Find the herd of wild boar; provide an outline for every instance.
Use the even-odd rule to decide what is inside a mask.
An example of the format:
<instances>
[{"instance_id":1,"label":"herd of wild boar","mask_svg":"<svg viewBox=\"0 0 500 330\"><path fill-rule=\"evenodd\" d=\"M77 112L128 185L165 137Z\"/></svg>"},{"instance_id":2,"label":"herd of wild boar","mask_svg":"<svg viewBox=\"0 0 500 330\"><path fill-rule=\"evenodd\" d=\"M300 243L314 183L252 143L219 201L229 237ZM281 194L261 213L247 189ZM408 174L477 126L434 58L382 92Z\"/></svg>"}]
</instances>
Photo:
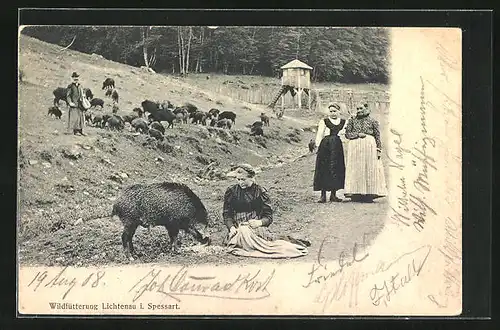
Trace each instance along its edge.
<instances>
[{"instance_id":1,"label":"herd of wild boar","mask_svg":"<svg viewBox=\"0 0 500 330\"><path fill-rule=\"evenodd\" d=\"M124 251L127 258L133 260L135 254L132 239L138 226L148 227L160 225L167 229L170 239L170 246L175 253L178 243L177 236L181 229L194 236L196 240L203 244L210 243L209 238L204 236L194 227L198 224L208 225L208 213L202 201L188 186L179 183L165 182L150 184L136 184L126 187L113 205L111 216L118 216L124 227L121 237ZM207 125L224 129L230 129L235 125L237 114L231 111L223 111L213 108L206 112L199 109L191 103L186 103L181 106L175 106L169 101L155 101L146 99L137 107L133 108L129 113L119 114L119 96L113 78L107 78L103 83L104 98L112 98L112 109L110 113L104 108L105 103L103 99L95 97L89 88L84 89L84 95L90 102L90 108L84 111L85 124L105 129L122 131L128 124L130 129L142 134L148 134L159 141L163 140L166 129L173 128L175 123L188 124ZM66 94L67 88L59 87L53 91L54 98L53 106L49 107L48 114L61 120L62 112L59 106L59 101L64 101L68 105ZM251 135L264 135L263 126L269 126L269 117L262 112L259 120L248 126L251 131Z\"/></svg>"},{"instance_id":2,"label":"herd of wild boar","mask_svg":"<svg viewBox=\"0 0 500 330\"><path fill-rule=\"evenodd\" d=\"M229 111L221 112L217 109L213 108L208 111L203 111L193 104L189 103L179 106L175 106L169 101L155 101L146 99L142 102L140 107L136 107L130 112L126 114L118 114L119 95L116 89L115 82L112 78L106 78L103 83L102 88L105 98L112 98L112 112L104 111L104 99L96 98L89 88L84 88L84 95L90 102L90 107L84 114L86 125L113 130L123 130L128 122L132 130L143 134L147 134L158 140L162 140L165 133L165 128L174 128L174 123L207 125L224 129L230 129L236 122L236 113ZM67 102L66 96L67 88L59 87L53 91L54 98L53 105L48 110L48 114L61 119L62 112L59 106L60 101ZM262 112L259 120L250 125L251 135L264 135L263 126L269 126L269 117Z\"/></svg>"}]
</instances>

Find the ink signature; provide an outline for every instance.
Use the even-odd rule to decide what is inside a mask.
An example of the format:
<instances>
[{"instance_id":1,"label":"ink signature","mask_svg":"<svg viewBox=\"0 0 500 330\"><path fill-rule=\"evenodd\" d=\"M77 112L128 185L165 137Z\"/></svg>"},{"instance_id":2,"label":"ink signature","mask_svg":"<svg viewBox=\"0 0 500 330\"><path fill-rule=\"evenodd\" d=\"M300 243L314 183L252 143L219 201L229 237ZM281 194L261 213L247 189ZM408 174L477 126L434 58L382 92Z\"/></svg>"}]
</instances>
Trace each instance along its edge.
<instances>
[{"instance_id":1,"label":"ink signature","mask_svg":"<svg viewBox=\"0 0 500 330\"><path fill-rule=\"evenodd\" d=\"M307 288L314 284L318 284L327 280L343 272L344 268L351 266L352 264L361 262L366 259L370 255L366 253L361 257L358 256L359 252L359 244L355 242L352 248L352 256L347 258L347 253L344 251L341 252L338 259L338 268L332 271L328 271L328 266L321 263L321 256L326 238L321 242L317 258L317 263L313 263L311 271L307 274L310 276L307 284L302 287ZM363 246L366 246L366 238L367 234L364 234L363 239Z\"/></svg>"},{"instance_id":2,"label":"ink signature","mask_svg":"<svg viewBox=\"0 0 500 330\"><path fill-rule=\"evenodd\" d=\"M255 274L247 273L240 273L234 278L228 281L220 280L215 276L202 276L191 274L191 270L184 266L174 274L165 274L162 270L153 268L143 277L132 286L129 291L133 293L133 302L137 301L145 292L153 292L163 294L179 302L181 300L178 296L191 296L208 297L224 299L249 300L256 300L266 298L270 296L267 287L275 275L275 268L267 275L261 274L262 270L259 269Z\"/></svg>"},{"instance_id":3,"label":"ink signature","mask_svg":"<svg viewBox=\"0 0 500 330\"><path fill-rule=\"evenodd\" d=\"M369 294L373 305L378 306L382 303L387 306L395 295L407 285L409 285L421 272L426 262L431 251L431 246L427 245L402 255L392 262L387 267L383 267L383 271L386 271L393 266L398 263L404 258L409 259L410 255L412 258L411 262L406 263L403 271L393 273L390 277L385 279L381 284L374 284Z\"/></svg>"},{"instance_id":4,"label":"ink signature","mask_svg":"<svg viewBox=\"0 0 500 330\"><path fill-rule=\"evenodd\" d=\"M319 291L315 297L314 302L323 304L323 311L334 301L339 301L343 299L347 296L349 297L349 306L355 306L358 302L357 298L358 294L359 285L364 279L360 273L353 271L348 271L354 264L363 262L370 255L364 251L367 245L367 232L363 236L363 241L361 245L356 242L352 245L352 249L348 255L348 251L342 251L339 256L333 267L322 263L322 254L326 238L322 242L319 249L316 262L312 266L311 271L307 274L309 277L307 283L303 286L304 288L319 287Z\"/></svg>"},{"instance_id":5,"label":"ink signature","mask_svg":"<svg viewBox=\"0 0 500 330\"><path fill-rule=\"evenodd\" d=\"M461 277L460 270L462 258L461 251L458 247L461 233L460 229L454 221L448 216L445 221L445 239L444 244L437 249L445 257L445 266L443 270L443 274L445 287L444 292L444 303L439 302L437 298L433 295L428 295L429 300L441 308L447 307L449 297L455 297L461 294ZM443 299L438 296L441 301Z\"/></svg>"}]
</instances>

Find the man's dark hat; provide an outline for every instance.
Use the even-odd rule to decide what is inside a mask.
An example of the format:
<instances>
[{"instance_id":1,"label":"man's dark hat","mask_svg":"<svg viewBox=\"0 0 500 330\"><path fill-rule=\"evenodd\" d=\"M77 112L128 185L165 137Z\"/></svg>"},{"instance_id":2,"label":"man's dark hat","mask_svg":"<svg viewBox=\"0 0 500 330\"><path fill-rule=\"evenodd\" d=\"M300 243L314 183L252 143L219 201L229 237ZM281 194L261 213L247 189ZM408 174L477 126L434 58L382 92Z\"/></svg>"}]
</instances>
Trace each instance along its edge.
<instances>
[{"instance_id":1,"label":"man's dark hat","mask_svg":"<svg viewBox=\"0 0 500 330\"><path fill-rule=\"evenodd\" d=\"M77 72L73 72L71 76L72 78L76 78L80 76L79 75Z\"/></svg>"}]
</instances>

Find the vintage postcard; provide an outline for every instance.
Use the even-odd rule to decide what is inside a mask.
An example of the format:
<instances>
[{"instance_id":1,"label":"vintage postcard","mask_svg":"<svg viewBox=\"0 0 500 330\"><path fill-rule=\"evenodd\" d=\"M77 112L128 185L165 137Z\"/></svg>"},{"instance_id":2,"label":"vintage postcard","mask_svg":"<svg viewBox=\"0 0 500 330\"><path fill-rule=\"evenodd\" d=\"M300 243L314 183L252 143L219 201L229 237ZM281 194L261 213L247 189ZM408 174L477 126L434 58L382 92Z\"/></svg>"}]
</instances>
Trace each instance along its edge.
<instances>
[{"instance_id":1,"label":"vintage postcard","mask_svg":"<svg viewBox=\"0 0 500 330\"><path fill-rule=\"evenodd\" d=\"M447 316L462 314L462 181L461 30L456 28L417 28L236 26L24 26L19 28L18 133L18 165L17 298L18 316L43 315L245 315L382 315Z\"/></svg>"}]
</instances>

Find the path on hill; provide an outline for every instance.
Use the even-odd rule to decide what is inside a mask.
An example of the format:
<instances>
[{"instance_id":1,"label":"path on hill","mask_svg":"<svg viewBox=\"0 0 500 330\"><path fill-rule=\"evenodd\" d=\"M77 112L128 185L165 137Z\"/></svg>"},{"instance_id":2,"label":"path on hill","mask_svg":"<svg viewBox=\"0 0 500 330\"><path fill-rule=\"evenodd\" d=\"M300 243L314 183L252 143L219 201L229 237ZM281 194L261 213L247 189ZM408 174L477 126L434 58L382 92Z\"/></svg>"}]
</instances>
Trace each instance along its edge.
<instances>
[{"instance_id":1,"label":"path on hill","mask_svg":"<svg viewBox=\"0 0 500 330\"><path fill-rule=\"evenodd\" d=\"M335 260L343 250L349 253L354 243L372 240L383 227L387 205L384 198L372 204L342 203L316 204L319 194L312 191L312 184L315 154L307 154L307 144L314 133L308 130L318 119L295 116L292 112L286 113L283 120L271 119L271 126L266 129L265 147L249 134L247 125L257 120L263 108L206 91L174 77L146 73L136 68L68 50L61 56L59 47L22 36L20 40L20 67L26 76L19 86L19 162L22 167L19 172L19 256L21 264L66 265L99 265L122 264L126 262L121 247L122 224L108 217L114 200L125 185L141 182L172 181L185 183L201 197L213 220L208 230L215 245L201 250L189 236L182 235L184 253L172 256L166 249L169 239L165 229L157 226L150 231L139 228L134 238L136 249L143 254L135 263L223 263L249 263L262 261L228 255L217 244L226 233L221 217L224 192L234 181L221 179L200 179L196 176L209 162L216 161L219 170L226 171L231 163L246 162L264 168L256 180L269 190L275 212L271 230L309 239L312 244L309 255L296 260L315 260L320 244L324 241L323 256ZM114 76L120 95L120 112L127 112L147 98L158 100L168 99L174 103L193 102L203 109L216 107L222 111L236 111L239 117L230 134L239 138L238 142L208 134L206 128L190 125L178 125L166 134L167 146L163 150L147 142L145 136L135 136L129 132L114 132L92 127L85 128L86 138L63 134L66 126L66 113L61 120L47 116L47 107L52 105L54 88L67 85L70 71L82 72L84 86L92 88L96 96L107 100L103 111L111 111L110 100L104 98L101 84L105 76ZM89 214L91 221L81 220Z\"/></svg>"},{"instance_id":2,"label":"path on hill","mask_svg":"<svg viewBox=\"0 0 500 330\"><path fill-rule=\"evenodd\" d=\"M342 252L348 255L352 252L354 244L369 244L380 232L384 226L386 205L385 199L378 200L371 204L362 204L349 202L317 204L318 193L312 191L312 182L315 154L309 154L265 170L256 177L257 182L267 188L271 197L275 213L271 230L304 238L312 242L308 256L296 260L316 260L320 246L323 241L322 257L335 261ZM97 264L115 264L128 263L122 256L120 237L122 225L109 218L102 218L92 220L80 225L63 229L50 234L41 235L33 240L21 244L24 264L78 264L82 265ZM185 243L183 247L184 251L181 255L171 255L165 248L169 240L165 229L157 226L149 232L139 227L134 238L136 249L142 253L141 257L133 263L142 263L146 262L176 264L214 263L218 264L251 263L263 261L258 259L241 258L229 255L219 248L226 231L221 219L223 191L233 182L225 181L210 181L198 186L190 185L199 193L210 212L215 223L209 230L215 245L208 248L201 248L188 236L181 234ZM43 254L36 250L43 246ZM279 259L278 263L290 261Z\"/></svg>"}]
</instances>

